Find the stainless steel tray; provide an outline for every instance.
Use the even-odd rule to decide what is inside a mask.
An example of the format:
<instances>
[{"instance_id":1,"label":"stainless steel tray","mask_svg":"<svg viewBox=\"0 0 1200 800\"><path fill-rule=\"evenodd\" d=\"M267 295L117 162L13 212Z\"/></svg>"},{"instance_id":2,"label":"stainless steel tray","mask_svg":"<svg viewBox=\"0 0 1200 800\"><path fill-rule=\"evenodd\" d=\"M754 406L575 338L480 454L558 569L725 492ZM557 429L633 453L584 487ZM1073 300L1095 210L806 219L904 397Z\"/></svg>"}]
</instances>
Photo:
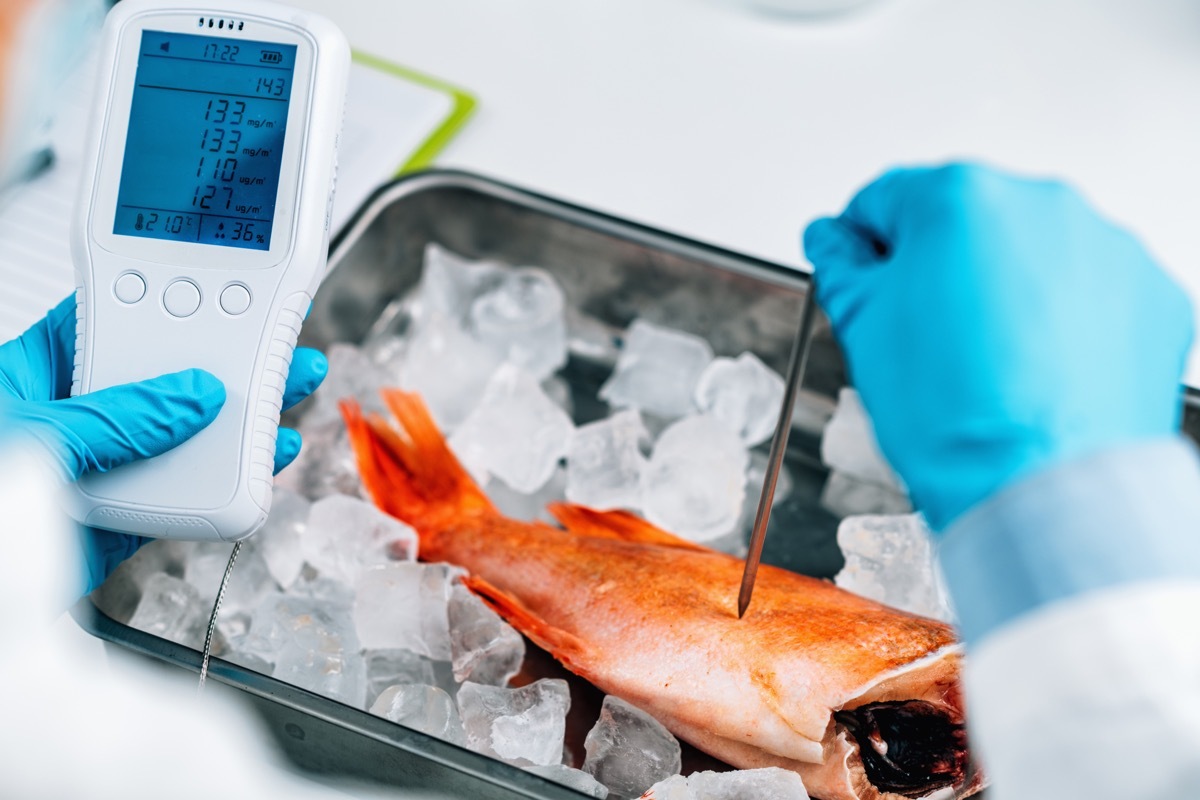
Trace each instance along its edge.
<instances>
[{"instance_id":1,"label":"stainless steel tray","mask_svg":"<svg viewBox=\"0 0 1200 800\"><path fill-rule=\"evenodd\" d=\"M424 245L434 241L466 256L542 266L558 277L570 303L618 331L637 316L706 336L720 356L750 350L782 373L809 281L804 274L468 174L434 170L403 178L380 189L360 210L333 244L329 272L301 335L301 343L321 348L338 341L359 342L392 301L404 295L419 279ZM520 770L216 658L209 675L240 691L260 714L286 754L302 769L333 776L368 780L450 797L569 799L583 795ZM837 520L817 504L826 473L817 456L817 437L795 432L786 458L795 488L773 516L764 560L807 574L831 577L843 563L834 538ZM77 622L95 636L174 666L198 672L200 653L115 622L86 598L73 609ZM573 351L566 373L574 394L577 422L604 413L594 394L612 366L594 352ZM845 370L826 321L815 325L806 389L832 398L845 382ZM594 720L600 698L573 683L573 708ZM1189 391L1185 427L1200 442L1200 392ZM534 655L528 669L551 675L557 668L548 657Z\"/></svg>"}]
</instances>

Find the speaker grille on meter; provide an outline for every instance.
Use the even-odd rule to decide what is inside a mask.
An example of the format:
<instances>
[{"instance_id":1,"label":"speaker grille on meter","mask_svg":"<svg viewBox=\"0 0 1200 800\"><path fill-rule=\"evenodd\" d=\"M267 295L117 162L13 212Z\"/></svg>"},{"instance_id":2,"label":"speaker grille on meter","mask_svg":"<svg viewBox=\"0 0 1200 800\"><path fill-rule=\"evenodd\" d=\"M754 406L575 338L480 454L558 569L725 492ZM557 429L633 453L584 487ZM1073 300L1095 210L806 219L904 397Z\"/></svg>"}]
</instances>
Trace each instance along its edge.
<instances>
[{"instance_id":1,"label":"speaker grille on meter","mask_svg":"<svg viewBox=\"0 0 1200 800\"><path fill-rule=\"evenodd\" d=\"M218 30L239 31L244 29L244 21L222 17L198 17L198 27Z\"/></svg>"}]
</instances>

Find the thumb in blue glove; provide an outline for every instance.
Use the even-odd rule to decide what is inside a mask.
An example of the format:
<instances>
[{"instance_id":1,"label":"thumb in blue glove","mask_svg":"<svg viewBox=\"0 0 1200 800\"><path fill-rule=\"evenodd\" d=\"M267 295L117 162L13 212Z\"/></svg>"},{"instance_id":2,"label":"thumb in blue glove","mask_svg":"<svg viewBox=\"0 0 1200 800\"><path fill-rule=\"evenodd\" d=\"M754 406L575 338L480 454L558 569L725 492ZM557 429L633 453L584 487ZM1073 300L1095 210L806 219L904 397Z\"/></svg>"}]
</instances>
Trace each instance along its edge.
<instances>
[{"instance_id":1,"label":"thumb in blue glove","mask_svg":"<svg viewBox=\"0 0 1200 800\"><path fill-rule=\"evenodd\" d=\"M1171 434L1179 428L1179 384L1193 332L1189 301L1130 234L1103 219L1071 189L1057 182L1022 179L974 164L943 167L893 170L862 190L839 217L815 220L804 233L805 254L814 266L818 296L843 347L851 377L873 419L879 444L935 530L941 531L971 507L1015 481L1066 460L1125 443Z\"/></svg>"},{"instance_id":2,"label":"thumb in blue glove","mask_svg":"<svg viewBox=\"0 0 1200 800\"><path fill-rule=\"evenodd\" d=\"M75 332L74 299L66 299L19 338L0 346L0 409L10 429L25 433L39 443L65 480L75 480L89 471L107 471L128 462L161 454L192 437L215 419L225 400L225 389L219 380L205 370L187 370L70 398ZM142 537L84 528L80 538L86 572L85 593L96 587L119 564L147 540ZM284 396L284 408L290 407L317 388L327 371L327 362L319 352L301 347L295 352ZM301 443L298 432L282 428L276 445L275 470L279 471L298 455Z\"/></svg>"},{"instance_id":3,"label":"thumb in blue glove","mask_svg":"<svg viewBox=\"0 0 1200 800\"><path fill-rule=\"evenodd\" d=\"M75 480L90 471L105 472L132 461L159 455L186 441L214 420L225 402L225 386L216 378L204 370L193 369L161 376L140 382L116 386L78 397L45 401L32 400L10 404L9 421L39 441L59 469L64 480Z\"/></svg>"}]
</instances>

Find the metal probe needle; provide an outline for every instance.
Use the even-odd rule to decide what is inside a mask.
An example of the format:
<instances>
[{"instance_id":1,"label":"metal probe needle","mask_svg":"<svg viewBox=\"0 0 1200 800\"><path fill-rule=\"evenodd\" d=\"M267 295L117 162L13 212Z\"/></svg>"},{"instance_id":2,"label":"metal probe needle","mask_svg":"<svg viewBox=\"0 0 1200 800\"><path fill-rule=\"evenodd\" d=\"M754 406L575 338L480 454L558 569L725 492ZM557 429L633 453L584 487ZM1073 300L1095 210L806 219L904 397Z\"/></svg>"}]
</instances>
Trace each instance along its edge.
<instances>
[{"instance_id":1,"label":"metal probe needle","mask_svg":"<svg viewBox=\"0 0 1200 800\"><path fill-rule=\"evenodd\" d=\"M767 469L758 506L738 598L738 617L742 619L750 602L760 562L777 482L786 450L796 398L802 382L808 355L809 332L815 309L815 281L810 280L797 335L793 345L785 383L785 393L770 451Z\"/></svg>"}]
</instances>

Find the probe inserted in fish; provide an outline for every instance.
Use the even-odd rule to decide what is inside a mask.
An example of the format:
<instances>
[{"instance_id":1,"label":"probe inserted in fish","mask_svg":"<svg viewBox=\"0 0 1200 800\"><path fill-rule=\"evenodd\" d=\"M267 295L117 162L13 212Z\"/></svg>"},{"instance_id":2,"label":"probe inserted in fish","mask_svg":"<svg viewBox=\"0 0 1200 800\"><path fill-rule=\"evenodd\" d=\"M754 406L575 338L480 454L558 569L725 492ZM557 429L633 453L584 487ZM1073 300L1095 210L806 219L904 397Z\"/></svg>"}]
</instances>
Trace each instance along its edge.
<instances>
[{"instance_id":1,"label":"probe inserted in fish","mask_svg":"<svg viewBox=\"0 0 1200 800\"><path fill-rule=\"evenodd\" d=\"M815 279L810 279L808 290L801 314L800 324L792 349L785 381L785 393L770 450L767 468L756 514L738 598L738 618L743 617L750 602L760 562L776 487L787 445L795 403L806 370L812 320L815 315Z\"/></svg>"}]
</instances>

